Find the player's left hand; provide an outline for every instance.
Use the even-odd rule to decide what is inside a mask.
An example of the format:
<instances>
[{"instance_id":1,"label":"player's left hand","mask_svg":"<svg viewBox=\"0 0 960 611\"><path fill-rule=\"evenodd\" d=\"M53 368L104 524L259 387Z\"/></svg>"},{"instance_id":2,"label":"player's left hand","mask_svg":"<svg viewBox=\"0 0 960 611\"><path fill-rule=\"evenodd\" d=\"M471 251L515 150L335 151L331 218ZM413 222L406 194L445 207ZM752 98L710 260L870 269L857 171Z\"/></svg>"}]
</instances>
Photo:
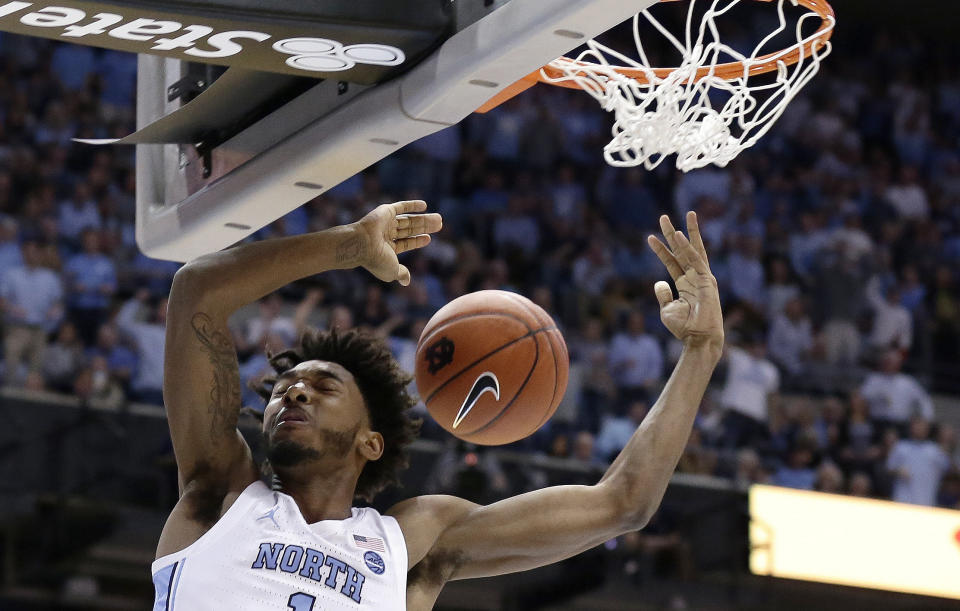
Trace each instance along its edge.
<instances>
[{"instance_id":1,"label":"player's left hand","mask_svg":"<svg viewBox=\"0 0 960 611\"><path fill-rule=\"evenodd\" d=\"M356 223L354 227L362 243L360 250L362 257L360 264L380 280L387 282L397 281L404 286L410 285L411 278L409 270L399 262L397 255L410 250L421 248L429 244L431 240L430 234L435 233L442 228L442 220L440 215L435 213L422 214L427 208L425 201L404 201L391 204L380 205Z\"/></svg>"},{"instance_id":2,"label":"player's left hand","mask_svg":"<svg viewBox=\"0 0 960 611\"><path fill-rule=\"evenodd\" d=\"M667 245L653 235L649 236L648 243L670 274L677 288L678 296L675 300L670 284L663 281L657 282L654 287L661 311L661 320L671 333L687 346L701 346L722 350L724 338L723 322L717 282L710 269L707 255L699 229L697 217L694 212L689 212L686 217L689 239L674 228L667 215L661 216L660 226Z\"/></svg>"}]
</instances>

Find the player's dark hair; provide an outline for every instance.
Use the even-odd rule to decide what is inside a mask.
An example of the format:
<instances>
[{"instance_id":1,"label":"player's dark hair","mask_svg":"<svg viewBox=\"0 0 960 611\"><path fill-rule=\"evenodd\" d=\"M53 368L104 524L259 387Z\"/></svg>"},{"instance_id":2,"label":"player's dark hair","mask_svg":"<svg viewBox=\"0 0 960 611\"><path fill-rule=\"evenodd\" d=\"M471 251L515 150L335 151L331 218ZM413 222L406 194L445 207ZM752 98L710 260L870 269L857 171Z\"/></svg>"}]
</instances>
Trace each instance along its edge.
<instances>
[{"instance_id":1,"label":"player's dark hair","mask_svg":"<svg viewBox=\"0 0 960 611\"><path fill-rule=\"evenodd\" d=\"M311 329L302 334L298 347L267 357L277 375L264 377L251 387L268 402L276 377L304 361L317 360L338 363L352 374L363 397L370 418L372 430L380 433L384 440L383 454L379 460L366 462L358 480L355 496L369 502L381 491L391 485L398 485L400 474L409 464L407 447L417 437L422 420L411 418L408 411L418 401L406 390L413 377L402 370L383 341L375 336L357 330L339 331L326 331Z\"/></svg>"}]
</instances>

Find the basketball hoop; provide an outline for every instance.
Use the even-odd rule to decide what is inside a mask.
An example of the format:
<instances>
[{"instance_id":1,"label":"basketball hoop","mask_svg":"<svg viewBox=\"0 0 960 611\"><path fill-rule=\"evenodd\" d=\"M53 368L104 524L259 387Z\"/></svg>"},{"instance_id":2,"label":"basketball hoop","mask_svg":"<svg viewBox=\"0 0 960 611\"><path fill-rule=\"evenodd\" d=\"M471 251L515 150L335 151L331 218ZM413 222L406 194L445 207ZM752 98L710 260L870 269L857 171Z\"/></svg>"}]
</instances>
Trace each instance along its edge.
<instances>
[{"instance_id":1,"label":"basketball hoop","mask_svg":"<svg viewBox=\"0 0 960 611\"><path fill-rule=\"evenodd\" d=\"M638 58L631 58L594 40L587 41L587 50L575 58L562 57L533 73L489 102L481 111L488 110L538 82L584 90L599 102L602 108L614 114L613 139L604 147L604 157L611 166L643 166L653 170L667 155L677 154L677 168L685 172L711 163L723 167L767 132L783 112L787 105L818 71L821 60L829 54L835 21L834 11L825 0L756 0L767 3L776 2L778 26L746 55L721 42L716 20L744 0L712 0L696 31L694 27L695 0L690 0L684 36L678 39L645 9L634 17L633 32ZM683 56L676 68L652 68L640 37L641 15ZM784 9L786 2L806 10L794 25L795 44L780 51L769 51L771 40L790 30ZM718 109L711 97L724 98ZM812 33L810 25L819 19L819 27Z\"/></svg>"}]
</instances>

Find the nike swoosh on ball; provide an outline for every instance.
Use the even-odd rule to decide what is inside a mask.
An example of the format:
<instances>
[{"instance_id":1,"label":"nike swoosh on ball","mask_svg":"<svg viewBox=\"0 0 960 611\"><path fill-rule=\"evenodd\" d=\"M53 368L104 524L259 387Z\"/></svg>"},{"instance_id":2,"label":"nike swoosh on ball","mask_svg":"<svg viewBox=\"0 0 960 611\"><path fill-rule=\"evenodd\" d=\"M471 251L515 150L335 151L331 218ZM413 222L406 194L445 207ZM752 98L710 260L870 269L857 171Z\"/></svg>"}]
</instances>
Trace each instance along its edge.
<instances>
[{"instance_id":1,"label":"nike swoosh on ball","mask_svg":"<svg viewBox=\"0 0 960 611\"><path fill-rule=\"evenodd\" d=\"M473 408L483 393L490 392L494 394L496 400L499 400L500 394L500 386L497 377L491 372L484 372L477 378L460 409L453 423L453 429L457 427Z\"/></svg>"}]
</instances>

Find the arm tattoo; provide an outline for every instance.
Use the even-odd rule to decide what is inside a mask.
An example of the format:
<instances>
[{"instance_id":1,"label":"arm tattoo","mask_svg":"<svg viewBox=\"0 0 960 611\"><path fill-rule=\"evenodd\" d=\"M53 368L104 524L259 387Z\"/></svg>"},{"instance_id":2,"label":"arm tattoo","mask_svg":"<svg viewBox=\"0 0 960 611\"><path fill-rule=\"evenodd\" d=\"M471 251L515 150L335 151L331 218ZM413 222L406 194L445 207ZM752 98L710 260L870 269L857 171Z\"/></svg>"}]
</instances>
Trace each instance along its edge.
<instances>
[{"instance_id":1,"label":"arm tattoo","mask_svg":"<svg viewBox=\"0 0 960 611\"><path fill-rule=\"evenodd\" d=\"M339 263L350 263L359 261L363 251L363 242L359 236L354 235L345 240L337 247L336 254L336 261Z\"/></svg>"},{"instance_id":2,"label":"arm tattoo","mask_svg":"<svg viewBox=\"0 0 960 611\"><path fill-rule=\"evenodd\" d=\"M241 401L241 393L239 371L236 353L231 340L227 334L216 326L210 316L203 312L198 312L191 320L191 325L202 346L203 351L207 354L213 369L213 384L210 394L210 402L207 409L211 417L210 435L212 440L218 439L224 431L228 431L236 427Z\"/></svg>"}]
</instances>

